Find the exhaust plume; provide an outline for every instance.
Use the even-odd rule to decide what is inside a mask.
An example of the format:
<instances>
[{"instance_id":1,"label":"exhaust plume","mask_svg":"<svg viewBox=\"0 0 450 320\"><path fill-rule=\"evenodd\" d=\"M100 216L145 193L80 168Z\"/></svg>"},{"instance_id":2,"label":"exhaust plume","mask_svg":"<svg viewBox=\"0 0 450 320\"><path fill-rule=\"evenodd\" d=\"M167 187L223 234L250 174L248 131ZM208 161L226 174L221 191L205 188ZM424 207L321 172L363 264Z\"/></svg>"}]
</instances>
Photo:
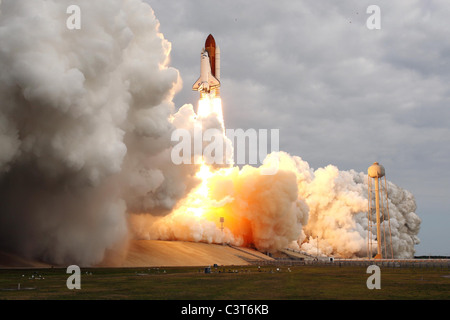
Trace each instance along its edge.
<instances>
[{"instance_id":1,"label":"exhaust plume","mask_svg":"<svg viewBox=\"0 0 450 320\"><path fill-rule=\"evenodd\" d=\"M195 167L176 167L170 163L170 135L173 128L170 118L174 108L172 98L181 85L178 70L168 67L170 45L158 31L159 23L150 7L139 0L115 1L78 1L82 16L81 30L68 30L66 25L68 1L17 1L1 1L0 10L0 101L0 201L2 205L0 215L0 248L27 256L59 264L69 263L90 264L102 261L104 250L124 241L128 236L126 210L146 210L161 214L167 211L195 184Z\"/></svg>"}]
</instances>

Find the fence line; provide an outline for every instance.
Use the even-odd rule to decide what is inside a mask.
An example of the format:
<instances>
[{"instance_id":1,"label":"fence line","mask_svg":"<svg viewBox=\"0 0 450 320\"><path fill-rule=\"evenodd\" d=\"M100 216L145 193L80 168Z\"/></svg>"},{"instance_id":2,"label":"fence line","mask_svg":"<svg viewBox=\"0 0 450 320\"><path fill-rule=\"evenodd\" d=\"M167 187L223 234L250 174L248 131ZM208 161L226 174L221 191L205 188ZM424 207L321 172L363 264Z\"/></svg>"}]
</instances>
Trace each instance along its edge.
<instances>
[{"instance_id":1,"label":"fence line","mask_svg":"<svg viewBox=\"0 0 450 320\"><path fill-rule=\"evenodd\" d=\"M273 260L258 260L246 259L246 261L254 265L264 266L268 265L301 266L310 266L314 265L321 266L334 266L338 267L347 266L357 266L366 267L370 265L377 265L381 267L400 268L445 268L450 269L450 260L433 260L435 261L428 260L424 261L412 260L390 260L386 261L368 260L334 260L334 262L317 260L295 260L287 258L281 258Z\"/></svg>"}]
</instances>

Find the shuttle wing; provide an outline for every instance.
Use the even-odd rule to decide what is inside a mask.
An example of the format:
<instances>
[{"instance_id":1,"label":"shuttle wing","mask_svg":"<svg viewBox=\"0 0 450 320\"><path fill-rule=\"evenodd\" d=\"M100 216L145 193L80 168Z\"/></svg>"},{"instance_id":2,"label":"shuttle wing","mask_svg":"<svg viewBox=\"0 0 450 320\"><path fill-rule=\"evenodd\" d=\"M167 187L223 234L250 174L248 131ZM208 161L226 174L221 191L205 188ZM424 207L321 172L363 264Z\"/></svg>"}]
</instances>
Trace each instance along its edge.
<instances>
[{"instance_id":1,"label":"shuttle wing","mask_svg":"<svg viewBox=\"0 0 450 320\"><path fill-rule=\"evenodd\" d=\"M202 81L201 77L197 79L192 88L192 90L197 91L201 91L203 86L202 85Z\"/></svg>"},{"instance_id":2,"label":"shuttle wing","mask_svg":"<svg viewBox=\"0 0 450 320\"><path fill-rule=\"evenodd\" d=\"M209 83L210 89L214 89L215 88L220 87L220 81L218 80L210 73L209 76Z\"/></svg>"}]
</instances>

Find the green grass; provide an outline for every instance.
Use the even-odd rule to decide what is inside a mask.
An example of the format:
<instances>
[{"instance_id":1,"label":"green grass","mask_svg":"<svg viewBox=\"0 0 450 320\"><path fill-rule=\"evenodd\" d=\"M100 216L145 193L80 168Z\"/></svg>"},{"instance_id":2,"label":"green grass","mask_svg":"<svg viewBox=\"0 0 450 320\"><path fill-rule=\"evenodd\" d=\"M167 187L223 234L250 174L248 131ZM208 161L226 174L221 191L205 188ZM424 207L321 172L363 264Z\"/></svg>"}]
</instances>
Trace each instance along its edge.
<instances>
[{"instance_id":1,"label":"green grass","mask_svg":"<svg viewBox=\"0 0 450 320\"><path fill-rule=\"evenodd\" d=\"M276 267L264 266L259 273L257 266L233 267L219 267L215 273L204 274L202 268L194 267L152 268L128 268L82 269L81 282L81 290L68 290L65 283L69 276L64 269L8 270L0 270L0 299L24 300L33 299L43 300L104 299L122 300L129 299L168 300L293 300L303 299L310 300L319 299L332 300L413 299L450 299L450 270L437 268L381 268L381 290L369 290L366 285L368 275L365 267L343 266L315 266L290 267L291 272L285 267L280 267L280 272L276 272ZM29 279L35 271L46 279L37 280ZM22 290L3 290L6 289L16 289L19 282ZM227 272L232 269L240 271L237 273Z\"/></svg>"}]
</instances>

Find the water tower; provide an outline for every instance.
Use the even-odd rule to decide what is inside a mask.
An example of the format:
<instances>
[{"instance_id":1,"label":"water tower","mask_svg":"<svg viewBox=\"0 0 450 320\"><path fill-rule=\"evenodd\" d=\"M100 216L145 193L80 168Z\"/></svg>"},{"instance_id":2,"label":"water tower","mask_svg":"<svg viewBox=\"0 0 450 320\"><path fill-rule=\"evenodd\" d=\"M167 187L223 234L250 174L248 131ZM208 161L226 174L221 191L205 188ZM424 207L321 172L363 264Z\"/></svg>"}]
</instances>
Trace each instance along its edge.
<instances>
[{"instance_id":1,"label":"water tower","mask_svg":"<svg viewBox=\"0 0 450 320\"><path fill-rule=\"evenodd\" d=\"M373 241L374 243L373 235L375 226L376 228L376 235L377 253L374 259L383 259L388 257L387 246L387 240L389 243L390 255L393 260L392 237L391 232L387 191L387 182L384 167L377 162L368 168L368 240L367 247L369 260L373 255ZM386 233L386 224L389 224L389 240L387 238ZM383 242L384 244L384 255L383 252ZM384 178L384 187L383 184L383 176Z\"/></svg>"}]
</instances>

